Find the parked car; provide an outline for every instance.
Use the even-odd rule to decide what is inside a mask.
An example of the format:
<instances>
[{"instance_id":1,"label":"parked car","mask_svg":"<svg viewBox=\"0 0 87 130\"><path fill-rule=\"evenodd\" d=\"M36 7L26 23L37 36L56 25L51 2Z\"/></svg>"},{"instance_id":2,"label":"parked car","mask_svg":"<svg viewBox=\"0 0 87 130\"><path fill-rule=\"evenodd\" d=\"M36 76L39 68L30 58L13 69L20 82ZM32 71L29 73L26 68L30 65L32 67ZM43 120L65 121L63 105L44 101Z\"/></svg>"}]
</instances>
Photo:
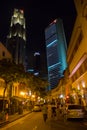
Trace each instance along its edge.
<instances>
[{"instance_id":1,"label":"parked car","mask_svg":"<svg viewBox=\"0 0 87 130\"><path fill-rule=\"evenodd\" d=\"M38 112L41 111L41 106L39 105L35 105L33 109L34 112Z\"/></svg>"},{"instance_id":2,"label":"parked car","mask_svg":"<svg viewBox=\"0 0 87 130\"><path fill-rule=\"evenodd\" d=\"M84 117L84 112L82 106L77 104L68 104L64 106L66 107L65 108L63 114L65 115L63 116L67 118L66 119L72 118L76 118L83 119Z\"/></svg>"}]
</instances>

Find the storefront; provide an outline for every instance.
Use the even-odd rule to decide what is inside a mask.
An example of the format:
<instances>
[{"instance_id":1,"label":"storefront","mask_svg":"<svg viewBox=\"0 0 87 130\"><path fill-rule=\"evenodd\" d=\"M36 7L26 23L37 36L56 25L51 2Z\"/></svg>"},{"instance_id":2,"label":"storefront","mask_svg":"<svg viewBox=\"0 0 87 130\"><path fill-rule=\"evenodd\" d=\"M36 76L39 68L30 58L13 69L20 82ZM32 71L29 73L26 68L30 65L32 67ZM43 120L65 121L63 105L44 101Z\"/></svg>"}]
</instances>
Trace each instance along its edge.
<instances>
[{"instance_id":1,"label":"storefront","mask_svg":"<svg viewBox=\"0 0 87 130\"><path fill-rule=\"evenodd\" d=\"M77 80L72 83L72 93L74 97L76 102L82 104L83 106L87 106L87 72L85 73L78 78Z\"/></svg>"}]
</instances>

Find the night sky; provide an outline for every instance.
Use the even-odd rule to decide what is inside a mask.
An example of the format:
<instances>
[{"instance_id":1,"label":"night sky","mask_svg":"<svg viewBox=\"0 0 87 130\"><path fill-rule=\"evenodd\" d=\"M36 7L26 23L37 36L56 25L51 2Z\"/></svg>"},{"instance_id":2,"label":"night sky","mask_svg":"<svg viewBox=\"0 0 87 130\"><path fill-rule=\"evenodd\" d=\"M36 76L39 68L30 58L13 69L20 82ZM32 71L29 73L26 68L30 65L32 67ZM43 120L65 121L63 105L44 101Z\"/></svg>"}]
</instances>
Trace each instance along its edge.
<instances>
[{"instance_id":1,"label":"night sky","mask_svg":"<svg viewBox=\"0 0 87 130\"><path fill-rule=\"evenodd\" d=\"M38 0L40 1L32 0L0 0L0 41L5 44L6 40L6 36L8 35L9 31L9 29L11 17L13 13L14 8L23 9L25 14L26 23L26 27L27 45L28 51L31 56L35 51L38 51L42 54L40 55L44 55L45 51L45 40L44 32L46 27L55 19L59 17L63 20L64 28L67 44L68 46L72 31L75 21L76 16L76 12L73 0L45 0Z\"/></svg>"}]
</instances>

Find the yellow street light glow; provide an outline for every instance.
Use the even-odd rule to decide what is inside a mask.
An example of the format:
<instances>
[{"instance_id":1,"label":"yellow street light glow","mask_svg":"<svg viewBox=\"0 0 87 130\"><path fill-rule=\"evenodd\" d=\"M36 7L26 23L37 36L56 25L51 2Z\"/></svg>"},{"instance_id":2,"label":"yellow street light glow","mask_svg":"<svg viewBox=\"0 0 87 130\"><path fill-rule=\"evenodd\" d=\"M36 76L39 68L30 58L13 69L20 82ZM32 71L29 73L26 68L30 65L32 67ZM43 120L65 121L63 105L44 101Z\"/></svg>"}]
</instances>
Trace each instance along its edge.
<instances>
[{"instance_id":1,"label":"yellow street light glow","mask_svg":"<svg viewBox=\"0 0 87 130\"><path fill-rule=\"evenodd\" d=\"M25 94L25 92L20 92L20 95L24 96Z\"/></svg>"},{"instance_id":2,"label":"yellow street light glow","mask_svg":"<svg viewBox=\"0 0 87 130\"><path fill-rule=\"evenodd\" d=\"M80 90L80 86L78 84L77 89Z\"/></svg>"},{"instance_id":3,"label":"yellow street light glow","mask_svg":"<svg viewBox=\"0 0 87 130\"><path fill-rule=\"evenodd\" d=\"M29 91L29 95L30 97L32 93L30 92L32 91Z\"/></svg>"},{"instance_id":4,"label":"yellow street light glow","mask_svg":"<svg viewBox=\"0 0 87 130\"><path fill-rule=\"evenodd\" d=\"M40 97L37 98L40 99Z\"/></svg>"},{"instance_id":5,"label":"yellow street light glow","mask_svg":"<svg viewBox=\"0 0 87 130\"><path fill-rule=\"evenodd\" d=\"M32 95L32 98L35 98L35 95Z\"/></svg>"},{"instance_id":6,"label":"yellow street light glow","mask_svg":"<svg viewBox=\"0 0 87 130\"><path fill-rule=\"evenodd\" d=\"M84 89L85 87L85 82L83 80L82 85Z\"/></svg>"}]
</instances>

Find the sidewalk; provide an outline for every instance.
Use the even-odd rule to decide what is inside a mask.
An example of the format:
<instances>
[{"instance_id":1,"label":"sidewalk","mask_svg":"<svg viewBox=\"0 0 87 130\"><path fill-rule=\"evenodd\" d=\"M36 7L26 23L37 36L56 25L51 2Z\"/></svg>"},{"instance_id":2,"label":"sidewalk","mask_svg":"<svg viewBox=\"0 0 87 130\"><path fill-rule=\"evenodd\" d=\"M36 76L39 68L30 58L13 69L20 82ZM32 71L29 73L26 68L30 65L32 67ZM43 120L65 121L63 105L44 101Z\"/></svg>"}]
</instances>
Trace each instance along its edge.
<instances>
[{"instance_id":1,"label":"sidewalk","mask_svg":"<svg viewBox=\"0 0 87 130\"><path fill-rule=\"evenodd\" d=\"M4 121L0 121L0 127L1 127L16 120L32 112L28 110L24 110L23 113L24 114L19 114L17 113L13 115L8 115L8 119Z\"/></svg>"}]
</instances>

